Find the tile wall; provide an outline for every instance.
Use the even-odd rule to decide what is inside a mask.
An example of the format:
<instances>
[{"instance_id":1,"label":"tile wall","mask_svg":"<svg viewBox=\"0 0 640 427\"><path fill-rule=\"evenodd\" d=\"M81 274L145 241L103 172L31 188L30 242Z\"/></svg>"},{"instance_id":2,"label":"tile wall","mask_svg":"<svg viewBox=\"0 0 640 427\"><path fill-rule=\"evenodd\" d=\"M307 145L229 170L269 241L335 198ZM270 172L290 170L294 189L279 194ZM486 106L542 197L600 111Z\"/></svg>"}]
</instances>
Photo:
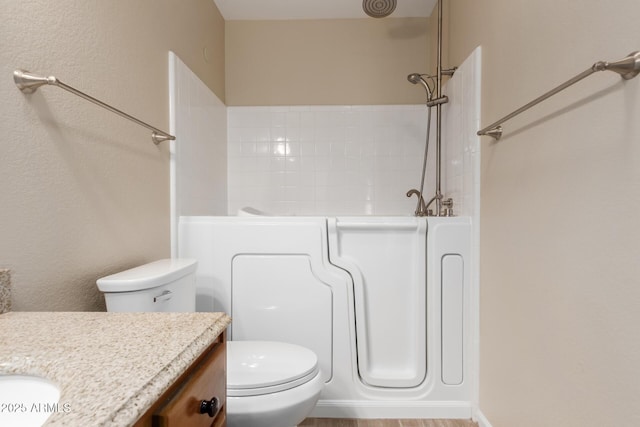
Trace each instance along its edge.
<instances>
[{"instance_id":1,"label":"tile wall","mask_svg":"<svg viewBox=\"0 0 640 427\"><path fill-rule=\"evenodd\" d=\"M228 107L228 176L229 214L234 215L240 207L249 206L277 215L411 215L415 207L415 199L405 197L408 189L419 187L426 129L426 107L421 105L399 105L395 106Z\"/></svg>"},{"instance_id":2,"label":"tile wall","mask_svg":"<svg viewBox=\"0 0 640 427\"><path fill-rule=\"evenodd\" d=\"M449 98L449 102L443 107L442 140L443 183L442 185L444 196L453 198L455 215L473 216L478 220L480 205L480 138L476 133L480 126L481 49L479 46L458 68L453 76L442 89Z\"/></svg>"},{"instance_id":3,"label":"tile wall","mask_svg":"<svg viewBox=\"0 0 640 427\"><path fill-rule=\"evenodd\" d=\"M227 107L174 53L170 52L171 104L171 130L176 136L176 141L171 143L172 157L171 168L172 182L172 196L174 204L175 216L186 215L225 215L227 211Z\"/></svg>"}]
</instances>

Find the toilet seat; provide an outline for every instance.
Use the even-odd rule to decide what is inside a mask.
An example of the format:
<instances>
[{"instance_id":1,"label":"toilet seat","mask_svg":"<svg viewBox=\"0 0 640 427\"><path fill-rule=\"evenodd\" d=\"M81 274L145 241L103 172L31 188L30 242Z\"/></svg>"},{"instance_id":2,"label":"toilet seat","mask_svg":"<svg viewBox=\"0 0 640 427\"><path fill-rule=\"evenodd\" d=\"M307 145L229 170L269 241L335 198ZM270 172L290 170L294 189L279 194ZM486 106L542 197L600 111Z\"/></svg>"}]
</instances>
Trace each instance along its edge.
<instances>
[{"instance_id":1,"label":"toilet seat","mask_svg":"<svg viewBox=\"0 0 640 427\"><path fill-rule=\"evenodd\" d=\"M308 382L316 376L319 372L317 356L311 350L297 345L279 342L261 341L227 341L227 395L231 397L256 396L288 390Z\"/></svg>"}]
</instances>

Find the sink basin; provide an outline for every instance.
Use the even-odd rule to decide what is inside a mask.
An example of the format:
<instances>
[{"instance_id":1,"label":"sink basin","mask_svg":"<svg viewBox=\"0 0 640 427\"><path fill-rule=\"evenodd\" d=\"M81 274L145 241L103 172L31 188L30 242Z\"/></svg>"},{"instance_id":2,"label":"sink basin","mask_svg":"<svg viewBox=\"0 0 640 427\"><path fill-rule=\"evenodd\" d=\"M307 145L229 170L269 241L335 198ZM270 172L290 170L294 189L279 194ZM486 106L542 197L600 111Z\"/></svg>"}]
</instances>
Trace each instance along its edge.
<instances>
[{"instance_id":1,"label":"sink basin","mask_svg":"<svg viewBox=\"0 0 640 427\"><path fill-rule=\"evenodd\" d=\"M35 376L17 375L0 375L0 426L19 426L23 427L42 426L52 413L65 410L64 405L58 405L60 394L59 388L47 379Z\"/></svg>"}]
</instances>

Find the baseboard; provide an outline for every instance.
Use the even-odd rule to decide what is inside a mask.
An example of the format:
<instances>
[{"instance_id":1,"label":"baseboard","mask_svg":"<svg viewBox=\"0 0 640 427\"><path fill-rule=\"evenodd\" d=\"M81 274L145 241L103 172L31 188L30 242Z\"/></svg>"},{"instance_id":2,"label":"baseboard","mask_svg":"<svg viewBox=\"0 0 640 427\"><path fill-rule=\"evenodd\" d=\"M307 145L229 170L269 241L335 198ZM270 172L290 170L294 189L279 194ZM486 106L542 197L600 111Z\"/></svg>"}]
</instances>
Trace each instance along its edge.
<instances>
[{"instance_id":1,"label":"baseboard","mask_svg":"<svg viewBox=\"0 0 640 427\"><path fill-rule=\"evenodd\" d=\"M413 418L418 419L472 419L472 408L470 402L448 401L423 402L409 401L371 401L349 400L320 400L310 416L316 418L330 418L391 419Z\"/></svg>"},{"instance_id":2,"label":"baseboard","mask_svg":"<svg viewBox=\"0 0 640 427\"><path fill-rule=\"evenodd\" d=\"M474 414L473 419L473 420L479 424L479 427L492 427L491 423L489 421L479 409L477 409Z\"/></svg>"}]
</instances>

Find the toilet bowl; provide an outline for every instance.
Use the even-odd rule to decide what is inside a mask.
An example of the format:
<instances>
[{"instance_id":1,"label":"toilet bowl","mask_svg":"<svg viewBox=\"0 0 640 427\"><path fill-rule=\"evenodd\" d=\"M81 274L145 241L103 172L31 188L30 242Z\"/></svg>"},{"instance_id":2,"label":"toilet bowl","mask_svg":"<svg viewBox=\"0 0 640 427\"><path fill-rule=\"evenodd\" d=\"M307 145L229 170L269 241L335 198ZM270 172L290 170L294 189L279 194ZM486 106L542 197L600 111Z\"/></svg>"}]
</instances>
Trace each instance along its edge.
<instances>
[{"instance_id":1,"label":"toilet bowl","mask_svg":"<svg viewBox=\"0 0 640 427\"><path fill-rule=\"evenodd\" d=\"M264 341L228 341L227 346L227 426L232 427L292 427L304 420L315 407L323 386L316 354L307 348L288 343Z\"/></svg>"},{"instance_id":2,"label":"toilet bowl","mask_svg":"<svg viewBox=\"0 0 640 427\"><path fill-rule=\"evenodd\" d=\"M304 347L287 343L268 341L227 341L227 426L232 427L293 427L309 415L315 406L323 386L316 353ZM195 271L198 263L194 260L170 259L158 261L98 279L97 286L104 294L108 311L133 312L160 311L195 311Z\"/></svg>"}]
</instances>

